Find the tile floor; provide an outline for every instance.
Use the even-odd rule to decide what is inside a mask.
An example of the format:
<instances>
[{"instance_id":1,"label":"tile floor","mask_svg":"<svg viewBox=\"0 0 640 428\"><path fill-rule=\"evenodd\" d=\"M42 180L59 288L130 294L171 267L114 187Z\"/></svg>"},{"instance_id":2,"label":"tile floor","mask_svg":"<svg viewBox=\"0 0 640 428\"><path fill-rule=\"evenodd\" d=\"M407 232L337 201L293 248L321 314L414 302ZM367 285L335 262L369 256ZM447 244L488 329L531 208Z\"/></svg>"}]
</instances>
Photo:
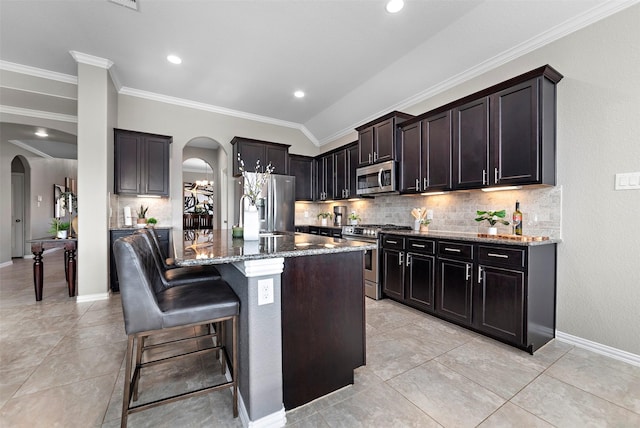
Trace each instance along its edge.
<instances>
[{"instance_id":1,"label":"tile floor","mask_svg":"<svg viewBox=\"0 0 640 428\"><path fill-rule=\"evenodd\" d=\"M640 368L553 340L533 356L387 300L377 301L367 300L367 366L357 369L355 384L287 413L287 426L296 427L580 427L591 426L640 427ZM43 302L35 303L32 279L32 260L14 260L14 265L0 269L0 427L119 427L126 339L118 294L105 301L78 303L68 298L62 271L62 250L45 254L45 285ZM231 396L227 390L130 415L129 427L241 427L241 420L231 418ZM201 357L198 361L178 366L159 366L153 379L141 380L141 400L148 400L177 388L193 388L209 380L201 369L214 363Z\"/></svg>"}]
</instances>

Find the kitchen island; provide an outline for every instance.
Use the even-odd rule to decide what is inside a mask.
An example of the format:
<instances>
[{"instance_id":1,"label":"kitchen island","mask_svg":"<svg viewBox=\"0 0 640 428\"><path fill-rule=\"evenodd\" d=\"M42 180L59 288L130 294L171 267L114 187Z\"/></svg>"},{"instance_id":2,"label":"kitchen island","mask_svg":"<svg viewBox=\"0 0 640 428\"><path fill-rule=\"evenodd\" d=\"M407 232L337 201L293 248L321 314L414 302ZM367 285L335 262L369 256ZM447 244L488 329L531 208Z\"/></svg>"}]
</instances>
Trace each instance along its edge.
<instances>
[{"instance_id":1,"label":"kitchen island","mask_svg":"<svg viewBox=\"0 0 640 428\"><path fill-rule=\"evenodd\" d=\"M266 233L258 242L233 238L230 230L174 231L175 263L182 266L215 264L222 276L237 294L241 302L239 329L239 410L244 426L283 426L286 422L285 410L289 410L353 383L353 370L365 363L365 327L363 267L365 251L376 247L373 243L295 233Z\"/></svg>"}]
</instances>

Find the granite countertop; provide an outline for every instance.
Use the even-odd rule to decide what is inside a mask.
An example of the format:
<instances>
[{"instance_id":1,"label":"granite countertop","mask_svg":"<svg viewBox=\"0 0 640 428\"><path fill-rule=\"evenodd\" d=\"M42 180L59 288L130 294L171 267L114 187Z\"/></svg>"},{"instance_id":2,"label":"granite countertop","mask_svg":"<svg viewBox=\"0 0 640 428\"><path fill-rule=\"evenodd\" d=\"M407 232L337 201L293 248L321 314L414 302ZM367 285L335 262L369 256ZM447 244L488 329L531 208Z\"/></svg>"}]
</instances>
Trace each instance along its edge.
<instances>
[{"instance_id":1,"label":"granite countertop","mask_svg":"<svg viewBox=\"0 0 640 428\"><path fill-rule=\"evenodd\" d=\"M134 226L121 226L119 227L110 227L109 230L114 231L118 231L123 230L127 231L128 230L136 230L141 229ZM172 227L170 226L156 226L153 228L158 229L172 229Z\"/></svg>"},{"instance_id":2,"label":"granite countertop","mask_svg":"<svg viewBox=\"0 0 640 428\"><path fill-rule=\"evenodd\" d=\"M241 238L232 238L232 233L230 229L200 231L194 230L183 231L174 230L173 234L175 251L175 263L180 266L218 264L260 259L283 257L295 257L345 252L360 251L377 248L377 243L349 240L340 238L326 237L302 233L286 232L278 232L261 237L258 241L245 241ZM185 244L179 246L180 241Z\"/></svg>"},{"instance_id":3,"label":"granite countertop","mask_svg":"<svg viewBox=\"0 0 640 428\"><path fill-rule=\"evenodd\" d=\"M410 230L395 230L382 233L386 234L399 235L412 237L441 239L459 240L480 243L486 243L519 246L533 246L546 245L560 243L562 239L551 239L525 242L500 238L496 238L482 237L475 233L456 232L448 231L435 231L422 232Z\"/></svg>"}]
</instances>

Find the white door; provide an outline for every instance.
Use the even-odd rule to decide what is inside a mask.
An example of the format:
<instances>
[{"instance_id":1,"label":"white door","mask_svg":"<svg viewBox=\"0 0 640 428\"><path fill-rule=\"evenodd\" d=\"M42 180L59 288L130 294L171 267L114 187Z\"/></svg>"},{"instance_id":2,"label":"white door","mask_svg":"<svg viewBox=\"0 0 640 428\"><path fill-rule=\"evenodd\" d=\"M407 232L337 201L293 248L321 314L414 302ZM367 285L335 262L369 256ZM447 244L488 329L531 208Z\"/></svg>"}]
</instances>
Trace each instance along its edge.
<instances>
[{"instance_id":1,"label":"white door","mask_svg":"<svg viewBox=\"0 0 640 428\"><path fill-rule=\"evenodd\" d=\"M24 257L24 199L24 173L12 173L12 204L11 209L12 213L11 217L12 221L12 232L11 236L12 248L12 257Z\"/></svg>"}]
</instances>

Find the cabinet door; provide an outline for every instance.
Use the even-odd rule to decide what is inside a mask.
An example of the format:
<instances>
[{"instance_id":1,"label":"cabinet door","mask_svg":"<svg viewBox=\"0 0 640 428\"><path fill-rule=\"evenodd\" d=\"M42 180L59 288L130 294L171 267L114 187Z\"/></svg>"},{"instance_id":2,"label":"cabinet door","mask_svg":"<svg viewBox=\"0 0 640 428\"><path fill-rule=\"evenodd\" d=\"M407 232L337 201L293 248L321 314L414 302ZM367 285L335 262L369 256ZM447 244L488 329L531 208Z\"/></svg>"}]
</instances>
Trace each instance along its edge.
<instances>
[{"instance_id":1,"label":"cabinet door","mask_svg":"<svg viewBox=\"0 0 640 428\"><path fill-rule=\"evenodd\" d=\"M333 199L346 199L346 190L348 186L347 163L347 150L340 150L334 154L335 189L334 187Z\"/></svg>"},{"instance_id":2,"label":"cabinet door","mask_svg":"<svg viewBox=\"0 0 640 428\"><path fill-rule=\"evenodd\" d=\"M358 145L354 144L347 149L348 165L348 173L349 177L347 191L347 197L352 198L358 197L357 192L357 183L356 172L358 165Z\"/></svg>"},{"instance_id":3,"label":"cabinet door","mask_svg":"<svg viewBox=\"0 0 640 428\"><path fill-rule=\"evenodd\" d=\"M419 192L422 186L421 161L421 122L407 126L401 130L400 154L400 192Z\"/></svg>"},{"instance_id":4,"label":"cabinet door","mask_svg":"<svg viewBox=\"0 0 640 428\"><path fill-rule=\"evenodd\" d=\"M492 160L491 179L493 183L503 185L539 183L540 179L540 172L538 96L538 79L534 79L497 93L491 96L491 111L492 131L491 142Z\"/></svg>"},{"instance_id":5,"label":"cabinet door","mask_svg":"<svg viewBox=\"0 0 640 428\"><path fill-rule=\"evenodd\" d=\"M116 130L115 139L115 150L114 169L115 175L114 184L115 186L114 193L119 194L132 194L136 195L142 193L140 186L142 180L141 177L142 172L140 166L140 160L142 155L143 137L132 133L124 133Z\"/></svg>"},{"instance_id":6,"label":"cabinet door","mask_svg":"<svg viewBox=\"0 0 640 428\"><path fill-rule=\"evenodd\" d=\"M265 147L263 143L252 141L238 141L235 145L236 153L234 160L234 175L241 175L238 168L237 156L238 154L244 163L245 170L249 172L254 172L258 160L260 160L260 165L263 167L267 165Z\"/></svg>"},{"instance_id":7,"label":"cabinet door","mask_svg":"<svg viewBox=\"0 0 640 428\"><path fill-rule=\"evenodd\" d=\"M447 111L443 113L426 119L422 121L422 172L423 179L422 186L422 190L443 190L451 188L451 146L452 140L451 117L451 111Z\"/></svg>"},{"instance_id":8,"label":"cabinet door","mask_svg":"<svg viewBox=\"0 0 640 428\"><path fill-rule=\"evenodd\" d=\"M285 175L289 175L288 166L288 148L271 145L265 145L265 160L261 159L261 165L266 166L269 162L274 169L273 174Z\"/></svg>"},{"instance_id":9,"label":"cabinet door","mask_svg":"<svg viewBox=\"0 0 640 428\"><path fill-rule=\"evenodd\" d=\"M473 267L473 263L446 259L438 259L439 271L439 287L437 299L437 310L439 314L448 319L467 325L471 325L472 303L472 285Z\"/></svg>"},{"instance_id":10,"label":"cabinet door","mask_svg":"<svg viewBox=\"0 0 640 428\"><path fill-rule=\"evenodd\" d=\"M330 199L335 193L335 175L334 158L333 154L324 157L325 171L325 199Z\"/></svg>"},{"instance_id":11,"label":"cabinet door","mask_svg":"<svg viewBox=\"0 0 640 428\"><path fill-rule=\"evenodd\" d=\"M488 184L487 178L488 170L488 98L483 98L453 109L453 181L452 185L453 189L478 188Z\"/></svg>"},{"instance_id":12,"label":"cabinet door","mask_svg":"<svg viewBox=\"0 0 640 428\"><path fill-rule=\"evenodd\" d=\"M395 154L394 145L395 140L394 135L395 134L394 119L390 119L374 125L374 162L385 161L393 159Z\"/></svg>"},{"instance_id":13,"label":"cabinet door","mask_svg":"<svg viewBox=\"0 0 640 428\"><path fill-rule=\"evenodd\" d=\"M373 163L374 145L374 133L373 126L372 126L359 132L359 165L367 165Z\"/></svg>"},{"instance_id":14,"label":"cabinet door","mask_svg":"<svg viewBox=\"0 0 640 428\"><path fill-rule=\"evenodd\" d=\"M142 173L143 193L148 195L169 196L169 143L166 138L148 136L144 139L142 169Z\"/></svg>"},{"instance_id":15,"label":"cabinet door","mask_svg":"<svg viewBox=\"0 0 640 428\"><path fill-rule=\"evenodd\" d=\"M408 252L407 257L406 281L407 281L406 297L409 302L423 310L434 311L435 260L434 256L412 253Z\"/></svg>"},{"instance_id":16,"label":"cabinet door","mask_svg":"<svg viewBox=\"0 0 640 428\"><path fill-rule=\"evenodd\" d=\"M295 193L296 201L312 201L314 194L313 190L314 186L313 174L314 172L314 161L311 157L296 155L289 155L289 168L291 175L295 176Z\"/></svg>"},{"instance_id":17,"label":"cabinet door","mask_svg":"<svg viewBox=\"0 0 640 428\"><path fill-rule=\"evenodd\" d=\"M474 326L480 330L496 337L501 338L518 345L523 345L524 329L524 293L525 281L523 272L501 268L481 265L480 270L479 286L476 292L474 307Z\"/></svg>"},{"instance_id":18,"label":"cabinet door","mask_svg":"<svg viewBox=\"0 0 640 428\"><path fill-rule=\"evenodd\" d=\"M390 297L402 300L404 299L404 252L390 249L385 249L383 248L381 252L382 254L382 274L383 292Z\"/></svg>"}]
</instances>

